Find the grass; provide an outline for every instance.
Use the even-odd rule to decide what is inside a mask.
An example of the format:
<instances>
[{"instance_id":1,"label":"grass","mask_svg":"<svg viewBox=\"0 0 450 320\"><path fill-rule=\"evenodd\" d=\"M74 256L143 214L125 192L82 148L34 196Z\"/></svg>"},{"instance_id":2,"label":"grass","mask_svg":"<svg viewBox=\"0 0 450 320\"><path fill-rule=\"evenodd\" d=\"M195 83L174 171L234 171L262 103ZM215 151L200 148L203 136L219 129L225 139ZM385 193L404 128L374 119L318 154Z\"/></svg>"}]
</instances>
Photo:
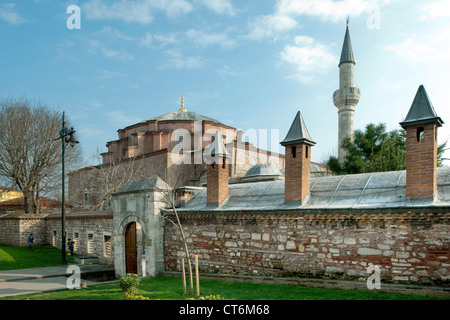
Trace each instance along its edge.
<instances>
[{"instance_id":1,"label":"grass","mask_svg":"<svg viewBox=\"0 0 450 320\"><path fill-rule=\"evenodd\" d=\"M41 246L33 247L33 251L28 250L28 247L19 247L3 245L0 245L0 270L24 269L54 266L59 266L61 261L61 250L53 247L45 246ZM69 256L65 257L70 264L71 261Z\"/></svg>"},{"instance_id":2,"label":"grass","mask_svg":"<svg viewBox=\"0 0 450 320\"><path fill-rule=\"evenodd\" d=\"M263 284L241 283L233 283L222 281L200 279L200 286L201 296L218 295L230 300L436 300L436 298L431 298L416 296L391 294L374 291L362 291L336 290L296 286L290 286ZM61 250L51 247L35 247L33 251L28 251L27 247L16 247L0 245L0 270L34 268L60 265ZM1 300L29 299L34 300L123 300L123 294L117 281L109 283L88 286L88 288L77 290L61 290L7 297ZM191 297L183 295L182 283L180 278L162 277L161 278L141 279L137 294L155 300L183 300Z\"/></svg>"},{"instance_id":3,"label":"grass","mask_svg":"<svg viewBox=\"0 0 450 320\"><path fill-rule=\"evenodd\" d=\"M391 294L378 292L368 291L335 290L297 286L289 286L265 284L239 283L232 283L223 281L209 280L200 280L201 290L201 296L218 295L228 300L438 300L435 298L416 296ZM105 284L91 285L84 289L63 290L48 292L29 294L4 298L8 300L24 299L29 300L123 300L123 294L117 281ZM193 297L183 295L181 279L169 277L163 277L159 278L142 279L138 288L137 295L141 295L147 297L151 300L182 300Z\"/></svg>"}]
</instances>

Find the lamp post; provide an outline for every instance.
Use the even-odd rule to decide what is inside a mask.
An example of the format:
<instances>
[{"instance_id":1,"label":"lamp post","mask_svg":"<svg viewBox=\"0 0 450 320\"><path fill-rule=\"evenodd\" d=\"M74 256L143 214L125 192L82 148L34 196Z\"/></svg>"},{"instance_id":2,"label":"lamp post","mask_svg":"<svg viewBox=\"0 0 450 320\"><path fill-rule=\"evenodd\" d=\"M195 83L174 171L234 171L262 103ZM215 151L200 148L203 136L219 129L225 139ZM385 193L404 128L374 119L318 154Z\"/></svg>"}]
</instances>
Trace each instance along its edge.
<instances>
[{"instance_id":1,"label":"lamp post","mask_svg":"<svg viewBox=\"0 0 450 320\"><path fill-rule=\"evenodd\" d=\"M74 135L75 131L72 126L70 129L65 126L65 114L63 111L62 122L62 128L60 131L59 136L56 140L61 139L62 147L62 206L61 210L62 222L62 251L61 264L65 265L67 264L65 248L65 149L67 144L70 144L73 148L75 144L79 143Z\"/></svg>"}]
</instances>

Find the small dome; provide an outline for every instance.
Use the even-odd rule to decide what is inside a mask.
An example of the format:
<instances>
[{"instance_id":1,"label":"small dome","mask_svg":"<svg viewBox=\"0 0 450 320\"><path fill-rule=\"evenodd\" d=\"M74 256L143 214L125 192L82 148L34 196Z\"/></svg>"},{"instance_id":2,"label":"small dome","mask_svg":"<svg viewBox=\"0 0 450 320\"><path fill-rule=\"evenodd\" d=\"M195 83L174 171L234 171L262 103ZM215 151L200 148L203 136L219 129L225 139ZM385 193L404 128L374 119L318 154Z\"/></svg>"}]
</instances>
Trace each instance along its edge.
<instances>
[{"instance_id":1,"label":"small dome","mask_svg":"<svg viewBox=\"0 0 450 320\"><path fill-rule=\"evenodd\" d=\"M243 179L256 178L275 178L280 177L283 175L280 171L275 165L267 163L259 163L249 169Z\"/></svg>"}]
</instances>

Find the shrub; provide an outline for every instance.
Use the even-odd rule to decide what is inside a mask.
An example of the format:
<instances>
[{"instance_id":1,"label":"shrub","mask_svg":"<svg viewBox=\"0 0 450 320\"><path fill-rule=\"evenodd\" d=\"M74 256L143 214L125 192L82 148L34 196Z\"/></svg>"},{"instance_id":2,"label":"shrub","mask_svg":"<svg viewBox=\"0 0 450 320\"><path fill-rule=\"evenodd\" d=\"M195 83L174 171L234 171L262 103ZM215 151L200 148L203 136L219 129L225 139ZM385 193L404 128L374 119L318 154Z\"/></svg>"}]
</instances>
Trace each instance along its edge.
<instances>
[{"instance_id":1,"label":"shrub","mask_svg":"<svg viewBox=\"0 0 450 320\"><path fill-rule=\"evenodd\" d=\"M124 300L151 300L147 297L145 297L141 295L130 294L126 292L124 294Z\"/></svg>"},{"instance_id":2,"label":"shrub","mask_svg":"<svg viewBox=\"0 0 450 320\"><path fill-rule=\"evenodd\" d=\"M139 279L138 275L128 273L121 277L119 281L119 285L121 286L123 292L137 293L137 288L139 285Z\"/></svg>"}]
</instances>

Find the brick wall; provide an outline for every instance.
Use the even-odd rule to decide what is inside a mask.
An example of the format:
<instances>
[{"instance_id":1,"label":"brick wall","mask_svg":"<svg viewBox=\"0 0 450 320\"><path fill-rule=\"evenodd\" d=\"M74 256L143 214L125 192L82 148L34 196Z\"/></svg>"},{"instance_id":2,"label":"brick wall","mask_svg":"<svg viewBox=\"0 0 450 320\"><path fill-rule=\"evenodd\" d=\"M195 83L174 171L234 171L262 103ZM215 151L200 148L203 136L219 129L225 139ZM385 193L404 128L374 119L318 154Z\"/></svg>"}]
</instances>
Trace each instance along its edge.
<instances>
[{"instance_id":1,"label":"brick wall","mask_svg":"<svg viewBox=\"0 0 450 320\"><path fill-rule=\"evenodd\" d=\"M449 246L450 238L449 213L391 212L387 210L378 213L370 212L351 213L330 211L326 213L321 212L294 214L243 214L183 214L181 218L192 254L199 254L200 272L229 274L310 277L351 280L364 280L368 277L367 268L371 264L380 266L382 282L403 282L416 284L449 285L450 276ZM166 227L165 242L165 252L166 268L171 271L180 270L179 258L183 251L179 233L170 223Z\"/></svg>"},{"instance_id":2,"label":"brick wall","mask_svg":"<svg viewBox=\"0 0 450 320\"><path fill-rule=\"evenodd\" d=\"M286 145L286 151L285 162L286 166L285 171L285 202L304 200L306 196L310 194L310 160L311 146L302 143L300 144ZM295 150L295 157L293 153Z\"/></svg>"},{"instance_id":3,"label":"brick wall","mask_svg":"<svg viewBox=\"0 0 450 320\"><path fill-rule=\"evenodd\" d=\"M218 162L207 166L207 204L217 205L222 203L228 196L228 181L229 177L228 172L229 169L228 160L224 159L220 159Z\"/></svg>"},{"instance_id":4,"label":"brick wall","mask_svg":"<svg viewBox=\"0 0 450 320\"><path fill-rule=\"evenodd\" d=\"M435 124L431 124L410 126L406 128L407 136L406 140L407 154L407 166L406 189L406 195L408 199L429 198L436 197L437 183L436 171L437 169L437 132ZM422 138L419 139L419 134L418 129L423 130Z\"/></svg>"}]
</instances>

